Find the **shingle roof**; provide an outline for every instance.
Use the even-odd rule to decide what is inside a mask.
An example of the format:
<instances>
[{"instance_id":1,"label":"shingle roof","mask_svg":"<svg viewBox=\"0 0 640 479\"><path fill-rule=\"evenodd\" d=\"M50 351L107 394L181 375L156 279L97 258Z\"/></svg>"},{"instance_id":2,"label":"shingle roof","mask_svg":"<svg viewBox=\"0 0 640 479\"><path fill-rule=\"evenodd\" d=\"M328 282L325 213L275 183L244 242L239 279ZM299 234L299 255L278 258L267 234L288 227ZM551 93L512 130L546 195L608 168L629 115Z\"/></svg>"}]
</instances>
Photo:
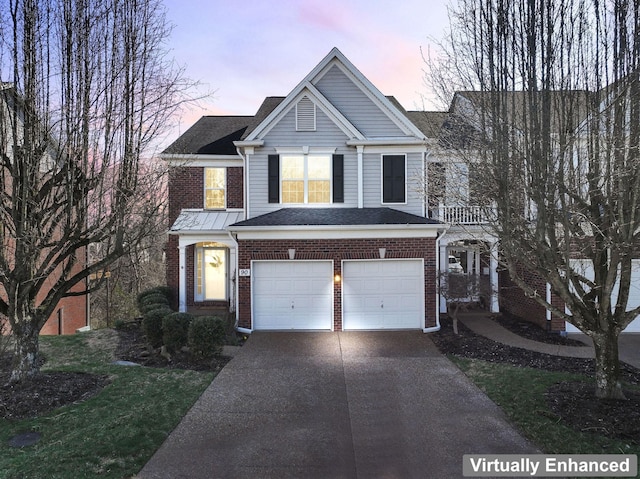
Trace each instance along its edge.
<instances>
[{"instance_id":1,"label":"shingle roof","mask_svg":"<svg viewBox=\"0 0 640 479\"><path fill-rule=\"evenodd\" d=\"M326 226L330 225L339 226L373 225L440 224L437 221L386 207L381 208L285 208L233 224L232 227L279 226Z\"/></svg>"},{"instance_id":2,"label":"shingle roof","mask_svg":"<svg viewBox=\"0 0 640 479\"><path fill-rule=\"evenodd\" d=\"M168 154L210 154L235 155L237 150L232 141L240 140L247 128L254 118L253 116L203 116L162 153Z\"/></svg>"},{"instance_id":3,"label":"shingle roof","mask_svg":"<svg viewBox=\"0 0 640 479\"><path fill-rule=\"evenodd\" d=\"M449 117L449 112L423 111L405 111L406 115L414 124L419 129L424 133L427 138L439 138L441 134L441 129L445 120Z\"/></svg>"},{"instance_id":4,"label":"shingle roof","mask_svg":"<svg viewBox=\"0 0 640 479\"><path fill-rule=\"evenodd\" d=\"M265 99L252 119L248 127L244 133L242 139L246 138L247 135L252 131L285 99L285 97L279 96L270 96Z\"/></svg>"}]
</instances>

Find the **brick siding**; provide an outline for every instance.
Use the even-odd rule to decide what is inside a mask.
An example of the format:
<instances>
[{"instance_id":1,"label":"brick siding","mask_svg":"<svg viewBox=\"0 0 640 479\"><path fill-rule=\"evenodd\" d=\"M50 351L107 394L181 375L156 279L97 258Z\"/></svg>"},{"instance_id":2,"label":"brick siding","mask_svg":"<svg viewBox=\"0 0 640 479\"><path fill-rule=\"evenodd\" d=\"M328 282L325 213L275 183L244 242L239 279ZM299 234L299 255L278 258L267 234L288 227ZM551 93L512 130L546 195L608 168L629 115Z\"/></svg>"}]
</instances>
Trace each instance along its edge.
<instances>
[{"instance_id":1,"label":"brick siding","mask_svg":"<svg viewBox=\"0 0 640 479\"><path fill-rule=\"evenodd\" d=\"M385 248L387 259L414 258L423 258L425 271L425 327L434 327L437 300L436 287L436 262L435 239L413 238L409 239L385 239L293 240L255 240L239 241L238 253L239 269L251 268L251 260L289 260L288 249L295 248L295 260L333 260L335 274L342 275L342 260L363 259L379 259L379 248ZM252 329L251 306L251 277L238 277L238 290L239 298L238 313L238 326L248 329ZM341 282L334 282L334 331L342 331L342 307Z\"/></svg>"},{"instance_id":2,"label":"brick siding","mask_svg":"<svg viewBox=\"0 0 640 479\"><path fill-rule=\"evenodd\" d=\"M204 167L171 167L169 171L169 225L173 224L179 215L182 209L198 209L204 207ZM174 309L178 309L179 293L179 261L178 236L170 234L166 246L166 282L173 292L172 305ZM228 209L242 209L244 200L243 173L243 167L227 167L226 203ZM199 306L216 308L224 305L228 306L228 302L214 302L194 303L194 296L193 245L187 249L187 307Z\"/></svg>"},{"instance_id":3,"label":"brick siding","mask_svg":"<svg viewBox=\"0 0 640 479\"><path fill-rule=\"evenodd\" d=\"M521 288L519 288L511 278L508 271L500 271L499 278L500 304L502 311L535 324L546 330L557 331L565 331L565 325L564 320L553 313L550 321L546 320L547 310L534 299L526 294ZM546 298L546 288L547 282L537 273L520 266L518 269L518 275L538 293L541 297ZM560 309L564 309L564 302L556 295L552 294L552 304Z\"/></svg>"}]
</instances>

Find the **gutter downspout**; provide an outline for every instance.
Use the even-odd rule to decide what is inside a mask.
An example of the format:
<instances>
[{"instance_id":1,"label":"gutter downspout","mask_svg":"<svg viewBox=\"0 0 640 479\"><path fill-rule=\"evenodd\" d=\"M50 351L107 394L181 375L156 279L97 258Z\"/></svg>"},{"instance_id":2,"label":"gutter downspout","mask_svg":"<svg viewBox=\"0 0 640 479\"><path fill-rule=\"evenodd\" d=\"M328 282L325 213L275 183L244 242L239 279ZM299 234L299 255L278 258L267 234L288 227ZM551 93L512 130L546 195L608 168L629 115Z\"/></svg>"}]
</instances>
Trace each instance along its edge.
<instances>
[{"instance_id":1,"label":"gutter downspout","mask_svg":"<svg viewBox=\"0 0 640 479\"><path fill-rule=\"evenodd\" d=\"M423 333L427 333L436 332L441 329L440 318L440 296L439 291L436 291L436 303L435 307L436 319L436 326L428 328L423 328ZM436 274L439 276L435 279L439 282L440 260L440 242L441 238L445 235L447 230L445 228L436 238L435 244L436 260Z\"/></svg>"},{"instance_id":2,"label":"gutter downspout","mask_svg":"<svg viewBox=\"0 0 640 479\"><path fill-rule=\"evenodd\" d=\"M239 254L236 254L236 263L235 267L236 271L236 276L235 299L235 306L236 316L234 324L234 329L238 332L244 334L252 334L252 329L242 328L238 327L239 317L238 318L239 310L239 278L240 278L238 266L239 266ZM237 235L230 231L227 231L229 237L233 240L236 245L236 251L238 251L238 246Z\"/></svg>"},{"instance_id":3,"label":"gutter downspout","mask_svg":"<svg viewBox=\"0 0 640 479\"><path fill-rule=\"evenodd\" d=\"M424 192L425 196L423 202L423 213L425 218L428 217L428 206L427 177L428 168L427 167L427 160L431 155L431 151L426 150L423 154L423 165L422 178L424 182ZM440 295L437 289L436 294L435 310L436 318L436 327L423 328L423 333L437 332L441 329L440 318ZM435 243L435 256L436 262L435 267L437 276L436 281L439 282L440 260L440 241L448 229L445 229L437 235Z\"/></svg>"},{"instance_id":4,"label":"gutter downspout","mask_svg":"<svg viewBox=\"0 0 640 479\"><path fill-rule=\"evenodd\" d=\"M252 330L250 329L238 327L239 317L239 294L240 290L239 285L239 251L237 235L228 230L229 235L236 244L236 283L235 306L236 316L234 328L237 332L244 334L251 334ZM243 175L244 179L243 184L243 201L244 219L246 220L249 216L249 190L248 186L249 174L249 166L247 157L242 154L240 147L236 146L236 151L243 161Z\"/></svg>"},{"instance_id":5,"label":"gutter downspout","mask_svg":"<svg viewBox=\"0 0 640 479\"><path fill-rule=\"evenodd\" d=\"M249 167L247 157L242 154L240 147L236 146L236 151L238 155L242 158L243 164L243 201L244 219L248 219L249 190L248 186L249 171Z\"/></svg>"}]
</instances>

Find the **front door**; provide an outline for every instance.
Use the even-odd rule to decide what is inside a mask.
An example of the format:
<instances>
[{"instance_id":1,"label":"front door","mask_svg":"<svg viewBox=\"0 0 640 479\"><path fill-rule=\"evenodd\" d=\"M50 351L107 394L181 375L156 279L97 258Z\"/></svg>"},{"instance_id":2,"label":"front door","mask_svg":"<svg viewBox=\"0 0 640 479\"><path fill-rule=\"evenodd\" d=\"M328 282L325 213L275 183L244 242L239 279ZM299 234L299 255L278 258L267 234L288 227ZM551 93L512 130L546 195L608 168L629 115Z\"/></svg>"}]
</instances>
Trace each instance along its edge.
<instances>
[{"instance_id":1,"label":"front door","mask_svg":"<svg viewBox=\"0 0 640 479\"><path fill-rule=\"evenodd\" d=\"M198 247L196 251L196 288L195 301L227 301L227 248L221 247L204 247Z\"/></svg>"}]
</instances>

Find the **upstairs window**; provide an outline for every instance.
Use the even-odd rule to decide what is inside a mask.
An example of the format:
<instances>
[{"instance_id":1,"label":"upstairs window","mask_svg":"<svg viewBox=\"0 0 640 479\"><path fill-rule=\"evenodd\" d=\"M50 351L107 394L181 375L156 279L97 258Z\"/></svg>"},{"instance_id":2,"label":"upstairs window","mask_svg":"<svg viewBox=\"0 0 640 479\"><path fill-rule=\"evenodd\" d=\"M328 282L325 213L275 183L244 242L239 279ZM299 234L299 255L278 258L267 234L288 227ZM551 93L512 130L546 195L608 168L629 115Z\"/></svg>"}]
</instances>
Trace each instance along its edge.
<instances>
[{"instance_id":1,"label":"upstairs window","mask_svg":"<svg viewBox=\"0 0 640 479\"><path fill-rule=\"evenodd\" d=\"M268 203L275 203L302 204L307 203L344 203L344 154L298 154L276 155L268 155Z\"/></svg>"},{"instance_id":2,"label":"upstairs window","mask_svg":"<svg viewBox=\"0 0 640 479\"><path fill-rule=\"evenodd\" d=\"M281 203L331 203L331 167L332 163L330 155L283 155L281 159Z\"/></svg>"},{"instance_id":3,"label":"upstairs window","mask_svg":"<svg viewBox=\"0 0 640 479\"><path fill-rule=\"evenodd\" d=\"M406 203L406 159L405 155L382 155L382 203Z\"/></svg>"},{"instance_id":4,"label":"upstairs window","mask_svg":"<svg viewBox=\"0 0 640 479\"><path fill-rule=\"evenodd\" d=\"M296 131L316 131L316 108L315 103L306 96L305 96L296 104Z\"/></svg>"},{"instance_id":5,"label":"upstairs window","mask_svg":"<svg viewBox=\"0 0 640 479\"><path fill-rule=\"evenodd\" d=\"M204 168L205 175L204 182L205 209L224 209L226 206L226 196L225 192L226 186L226 168Z\"/></svg>"}]
</instances>

